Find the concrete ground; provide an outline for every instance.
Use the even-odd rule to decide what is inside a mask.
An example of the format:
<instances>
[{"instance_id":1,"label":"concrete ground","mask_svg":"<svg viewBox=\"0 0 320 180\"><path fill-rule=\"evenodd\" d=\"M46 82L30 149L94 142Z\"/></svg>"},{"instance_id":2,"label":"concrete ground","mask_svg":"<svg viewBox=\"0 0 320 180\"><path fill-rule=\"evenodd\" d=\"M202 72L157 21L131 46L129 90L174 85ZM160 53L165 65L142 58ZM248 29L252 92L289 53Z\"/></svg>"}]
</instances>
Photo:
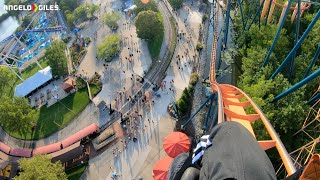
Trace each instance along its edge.
<instances>
[{"instance_id":1,"label":"concrete ground","mask_svg":"<svg viewBox=\"0 0 320 180\"><path fill-rule=\"evenodd\" d=\"M32 107L36 107L39 108L45 105L48 107L52 106L54 104L59 100L57 99L62 99L69 95L69 93L66 93L63 89L63 79L58 79L51 82L46 86L42 88L35 93L33 94L29 97L28 98Z\"/></svg>"},{"instance_id":2,"label":"concrete ground","mask_svg":"<svg viewBox=\"0 0 320 180\"><path fill-rule=\"evenodd\" d=\"M89 161L89 167L80 179L111 179L112 173L115 172L119 175L119 179L127 180L132 179L137 179L140 175L144 179L153 179L152 174L152 170L155 163L161 158L167 156L162 147L162 142L165 137L173 131L175 122L168 116L167 107L169 103L178 99L181 95L184 88L188 86L190 76L193 66L192 62L196 53L194 49L196 45L198 37L198 33L202 15L197 12L196 4L192 7L186 5L181 11L180 9L178 18L179 32L184 31L192 37L190 41L183 37L179 42L174 57L180 54L180 62L177 57L173 59L167 72L167 76L163 81L164 86L160 90L161 98L154 97L155 104L150 109L148 108L140 109L139 115L140 114L144 115L141 119L140 131L138 130L138 142L128 141L127 148L116 157L111 154L111 150L103 153ZM185 54L187 48L189 53L186 56ZM184 24L184 19L188 20ZM170 82L173 81L172 85Z\"/></svg>"},{"instance_id":3,"label":"concrete ground","mask_svg":"<svg viewBox=\"0 0 320 180\"><path fill-rule=\"evenodd\" d=\"M108 104L114 104L114 99L119 97L117 93L125 90L122 88L129 89L134 87L134 82L130 79L134 74L134 80L137 76L136 75L142 76L150 67L152 61L148 50L147 43L137 37L133 19L126 16L124 12L118 10L121 5L121 1L115 1L109 0L105 1L95 0L86 0L86 2L96 4L100 6L101 10L98 15L99 19L91 22L82 30L78 33L82 35L90 37L94 40L93 34L97 32L97 39L91 43L88 48L88 51L81 64L79 65L77 74L81 74L90 78L97 72L101 75L103 86L102 91L92 100L96 105L103 101L104 101ZM103 40L106 36L113 33L107 26L102 24L101 18L106 12L110 12L114 11L120 14L121 18L119 22L119 27L116 33L120 35L123 43L119 56L114 58L109 64L96 58L97 54L96 48ZM133 58L129 62L129 54L133 54ZM104 64L107 65L105 68Z\"/></svg>"},{"instance_id":4,"label":"concrete ground","mask_svg":"<svg viewBox=\"0 0 320 180\"><path fill-rule=\"evenodd\" d=\"M190 76L196 56L195 47L197 42L199 27L202 15L197 12L197 5L195 2L194 6L187 5L182 8L177 15L179 32L183 32L187 34L180 39L175 52L174 57L167 72L167 76L163 82L163 89L160 91L161 97L154 97L155 104L150 108L145 108L138 110L142 115L140 128L137 132L138 142L129 141L126 150L119 152L117 157L112 156L112 150L117 147L108 149L104 152L89 161L89 167L83 175L81 179L111 179L112 171L116 171L120 176L119 178L124 180L135 179L140 175L145 179L152 179L152 169L154 164L161 158L166 156L162 147L162 141L167 135L173 131L174 125L174 121L167 115L167 107L169 103L179 98L184 88L188 86ZM83 64L79 66L79 72L89 77L95 72L97 72L102 75L103 87L101 94L98 98L110 103L125 84L128 89L135 82L130 79L133 73L141 73L142 70L146 69L151 60L146 47L146 43L136 38L131 20L127 20L128 24L124 21L120 25L120 30L124 39L124 45L119 58L110 63L106 69L103 65L103 62L99 61L95 58L95 47L98 43L93 42L88 48L89 50ZM35 146L39 146L56 142L76 132L92 123L103 124L109 119L107 113L99 110L92 103L68 126L62 130L45 139L38 141ZM101 28L98 32L98 40L105 36L106 31L98 23L96 28ZM125 60L128 55L128 50L133 51L134 59L131 63ZM94 23L84 32L89 33L95 31ZM2 141L6 137L4 142L11 141L10 137L0 135ZM108 5L106 9L111 5L110 1L106 1L103 5ZM99 0L88 1L99 5ZM135 53L137 48L142 53ZM177 56L180 55L180 61ZM115 95L110 98L111 94ZM130 49L126 48L130 45Z\"/></svg>"}]
</instances>

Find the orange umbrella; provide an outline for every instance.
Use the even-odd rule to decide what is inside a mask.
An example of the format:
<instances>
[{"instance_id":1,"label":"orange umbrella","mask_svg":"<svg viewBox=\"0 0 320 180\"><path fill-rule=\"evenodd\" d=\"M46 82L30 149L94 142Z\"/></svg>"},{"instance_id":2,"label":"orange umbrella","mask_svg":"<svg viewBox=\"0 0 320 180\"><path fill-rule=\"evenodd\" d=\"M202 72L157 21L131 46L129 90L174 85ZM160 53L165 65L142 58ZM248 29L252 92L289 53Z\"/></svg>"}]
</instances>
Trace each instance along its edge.
<instances>
[{"instance_id":1,"label":"orange umbrella","mask_svg":"<svg viewBox=\"0 0 320 180\"><path fill-rule=\"evenodd\" d=\"M148 4L149 2L149 0L142 0L140 1L144 4Z\"/></svg>"},{"instance_id":2,"label":"orange umbrella","mask_svg":"<svg viewBox=\"0 0 320 180\"><path fill-rule=\"evenodd\" d=\"M158 161L155 165L153 169L153 172L154 180L167 180L167 177L168 171L170 167L171 163L174 160L170 157L165 157L167 158L163 158L159 160Z\"/></svg>"},{"instance_id":3,"label":"orange umbrella","mask_svg":"<svg viewBox=\"0 0 320 180\"><path fill-rule=\"evenodd\" d=\"M163 142L163 147L165 151L170 157L174 158L180 154L183 153L188 152L190 149L190 141L187 135L183 133L179 132L173 132L166 137Z\"/></svg>"}]
</instances>

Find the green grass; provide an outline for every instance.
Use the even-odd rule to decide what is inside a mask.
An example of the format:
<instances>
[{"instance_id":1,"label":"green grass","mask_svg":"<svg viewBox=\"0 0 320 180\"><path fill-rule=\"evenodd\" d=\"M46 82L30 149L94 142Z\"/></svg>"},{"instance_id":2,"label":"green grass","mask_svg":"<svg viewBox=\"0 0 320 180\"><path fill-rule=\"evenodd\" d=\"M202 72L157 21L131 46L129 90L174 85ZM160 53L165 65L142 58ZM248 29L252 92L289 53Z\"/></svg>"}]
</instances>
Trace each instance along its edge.
<instances>
[{"instance_id":1,"label":"green grass","mask_svg":"<svg viewBox=\"0 0 320 180\"><path fill-rule=\"evenodd\" d=\"M90 101L88 95L87 88L84 88L70 95L53 105L48 108L44 106L38 110L38 118L35 130L33 134L29 134L25 137L20 135L16 133L9 133L11 136L22 139L39 139L44 138L61 129L67 125L88 105Z\"/></svg>"},{"instance_id":2,"label":"green grass","mask_svg":"<svg viewBox=\"0 0 320 180\"><path fill-rule=\"evenodd\" d=\"M102 87L99 87L93 84L88 85L90 86L90 90L92 97L94 97L101 91Z\"/></svg>"},{"instance_id":3,"label":"green grass","mask_svg":"<svg viewBox=\"0 0 320 180\"><path fill-rule=\"evenodd\" d=\"M68 170L66 170L66 172L68 180L79 180L81 176L85 170L88 165L88 162L84 163L78 166Z\"/></svg>"},{"instance_id":4,"label":"green grass","mask_svg":"<svg viewBox=\"0 0 320 180\"><path fill-rule=\"evenodd\" d=\"M164 36L164 32L163 32L157 36L153 41L149 41L148 43L148 47L151 57L153 60L158 58L160 53L161 48ZM162 23L162 27L163 25L163 18L159 12L157 14L159 17Z\"/></svg>"},{"instance_id":5,"label":"green grass","mask_svg":"<svg viewBox=\"0 0 320 180\"><path fill-rule=\"evenodd\" d=\"M32 65L25 69L22 73L22 77L25 79L29 78L30 77L36 73L40 70L42 69L35 63L32 64ZM39 62L43 69L44 68L48 66L47 60L46 62L44 59L40 59L40 62Z\"/></svg>"}]
</instances>

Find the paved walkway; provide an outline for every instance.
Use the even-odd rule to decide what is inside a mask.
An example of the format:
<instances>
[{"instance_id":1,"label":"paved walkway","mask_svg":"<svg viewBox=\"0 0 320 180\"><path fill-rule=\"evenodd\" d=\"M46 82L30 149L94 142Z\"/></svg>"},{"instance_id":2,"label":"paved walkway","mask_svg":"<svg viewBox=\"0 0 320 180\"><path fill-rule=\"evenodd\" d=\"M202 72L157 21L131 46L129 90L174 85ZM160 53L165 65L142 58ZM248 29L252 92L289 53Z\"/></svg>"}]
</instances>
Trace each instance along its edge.
<instances>
[{"instance_id":1,"label":"paved walkway","mask_svg":"<svg viewBox=\"0 0 320 180\"><path fill-rule=\"evenodd\" d=\"M192 35L191 41L188 44L186 39L182 38L175 53L174 58L179 54L181 58L179 62L178 58L173 59L167 72L167 77L162 81L167 85L162 90L160 89L161 98L154 97L155 105L150 110L145 108L141 110L143 115L141 127L148 126L144 132L142 127L141 129L136 142L129 141L127 149L120 153L118 157L114 158L110 150L104 152L98 156L90 160L88 168L81 178L82 179L95 179L99 180L110 179L114 170L120 175L119 178L123 180L136 179L140 176L144 179L153 179L152 174L152 170L155 163L161 158L166 156L166 155L162 147L162 141L167 135L173 131L174 125L174 121L167 115L167 107L170 102L178 100L181 95L184 88L188 86L190 76L192 68L192 64L191 62L194 55L193 47L197 43L198 35L198 29L201 22L202 15L196 12L196 7L188 13L185 6L180 12L179 19L179 31L189 32L186 28L191 27L190 31ZM189 52L186 58L181 57L185 52L187 48ZM187 27L183 21L186 17L189 24ZM150 118L150 123L146 120ZM172 79L174 83L171 85Z\"/></svg>"},{"instance_id":2,"label":"paved walkway","mask_svg":"<svg viewBox=\"0 0 320 180\"><path fill-rule=\"evenodd\" d=\"M138 113L143 114L141 127L137 142L129 141L127 149L120 153L120 155L116 158L113 157L111 149L106 151L89 161L89 167L82 177L81 179L98 179L96 180L110 179L113 171L115 171L122 176L119 178L125 180L130 179L134 179L141 175L145 179L152 179L152 168L155 162L159 159L166 156L165 152L163 151L162 144L163 139L174 130L174 121L167 115L167 106L172 100L176 100L181 96L183 87L187 87L188 83L183 81L179 82L182 78L179 76L166 76L165 81L169 82L173 79L175 81L173 89L175 89L175 93L169 92L169 86L161 92L160 90L161 98L154 98L155 104L150 110L145 108ZM147 126L145 132L143 129L144 125ZM150 123L146 120L149 119Z\"/></svg>"},{"instance_id":3,"label":"paved walkway","mask_svg":"<svg viewBox=\"0 0 320 180\"><path fill-rule=\"evenodd\" d=\"M97 17L102 17L105 12L110 12L112 10L121 15L117 32L121 36L122 42L122 48L120 52L119 57L115 57L111 62L107 63L96 58L97 55L96 48L103 40L106 36L113 33L108 27L104 25L98 20L90 22L88 26L78 33L84 36L88 36L93 38L93 34L97 31L97 40L90 44L88 48L88 52L79 67L78 74L81 74L90 78L96 72L100 74L102 78L103 86L102 91L92 100L96 105L103 101L109 104L115 104L114 99L119 97L117 93L122 91L127 90L133 87L135 83L131 78L136 79L137 75L142 76L149 68L152 61L148 50L147 43L137 37L133 19L125 15L125 13L118 10L122 2L109 0L105 1L96 0L96 1L87 0L87 2L101 5L101 12ZM133 54L133 56L129 62L129 55Z\"/></svg>"},{"instance_id":4,"label":"paved walkway","mask_svg":"<svg viewBox=\"0 0 320 180\"><path fill-rule=\"evenodd\" d=\"M126 19L125 15L121 14L122 21L121 19L119 30L124 42L123 48L120 54L121 58L117 58L112 61L106 69L103 65L104 62L96 59L96 46L104 39L106 35L111 33L110 29L106 26L102 26L101 22L97 21L90 21L88 27L79 33L85 36L90 36L93 40L93 32L97 31L97 41L93 41L88 48L88 53L78 69L81 74L91 77L96 72L102 75L103 87L101 93L92 101L96 103L103 100L109 104L116 97L118 92L124 87L129 90L135 83L131 78L133 73L136 79L136 74L141 76L149 67L151 63L150 55L145 42L137 38L134 25L132 19ZM0 141L1 141L13 147L26 148L33 148L46 145L60 141L92 123L95 123L99 125L105 124L108 119L106 112L99 112L98 108L95 107L94 104L89 104L81 114L66 127L44 139L36 141L27 141L11 137L2 130L0 133ZM119 6L120 1L115 1L109 0L107 1L94 1L95 5L101 3L102 9L106 9L107 13L111 11L111 6L115 7ZM124 58L129 56L129 50L134 56L132 63ZM122 76L122 71L127 72ZM101 12L100 17L105 12Z\"/></svg>"},{"instance_id":5,"label":"paved walkway","mask_svg":"<svg viewBox=\"0 0 320 180\"><path fill-rule=\"evenodd\" d=\"M100 155L94 158L89 161L89 167L81 179L109 179L113 170L120 174L120 178L125 180L132 179L142 176L145 179L152 179L152 170L153 166L157 160L165 156L162 147L162 141L169 133L173 131L174 122L167 116L167 107L170 102L178 99L181 95L183 89L188 86L191 71L195 45L197 38L199 22L201 15L195 11L191 10L186 12L188 8L185 7L179 16L180 20L178 23L179 32L186 32L186 36L191 36L190 40L187 44L187 37L182 38L179 41L178 48L174 56L180 55L181 60L174 58L167 73L169 75L165 78L166 86L161 92L161 98L154 98L155 104L151 109L142 109L143 118L141 127L147 126L146 130L140 129L141 134L138 137L138 142L129 142L127 150L121 153L117 159L110 155L111 149L104 152ZM59 141L92 123L96 123L99 125L104 124L108 117L107 112L101 112L91 103L80 115L65 128L49 137L33 143L29 141L20 141L13 138L9 137L1 131L0 140L14 147L37 147ZM115 70L111 70L109 78L117 76ZM108 83L107 76L103 76L105 86ZM93 64L96 62L91 58L87 59ZM173 86L170 87L170 82L174 80ZM147 118L154 122L149 124ZM187 19L186 24L183 22L185 17ZM129 73L123 77L130 77ZM188 54L184 55L187 48ZM173 89L174 93L170 91L169 88ZM111 95L106 93L105 97ZM107 92L107 88L102 90ZM94 56L94 53L89 56Z\"/></svg>"}]
</instances>

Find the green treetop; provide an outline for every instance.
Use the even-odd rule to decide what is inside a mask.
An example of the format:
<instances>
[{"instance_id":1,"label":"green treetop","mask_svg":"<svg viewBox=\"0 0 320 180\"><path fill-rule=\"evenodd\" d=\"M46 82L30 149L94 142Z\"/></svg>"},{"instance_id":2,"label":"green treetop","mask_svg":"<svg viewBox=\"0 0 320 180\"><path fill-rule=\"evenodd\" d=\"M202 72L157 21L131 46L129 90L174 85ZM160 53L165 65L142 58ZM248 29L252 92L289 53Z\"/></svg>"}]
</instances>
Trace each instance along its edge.
<instances>
[{"instance_id":1,"label":"green treetop","mask_svg":"<svg viewBox=\"0 0 320 180\"><path fill-rule=\"evenodd\" d=\"M164 31L163 27L163 23L160 18L158 14L156 12L149 10L147 11L143 11L138 14L135 19L135 24L137 32L138 37L146 40L151 41L153 40Z\"/></svg>"},{"instance_id":2,"label":"green treetop","mask_svg":"<svg viewBox=\"0 0 320 180\"><path fill-rule=\"evenodd\" d=\"M120 50L120 46L121 40L119 35L117 35L113 34L115 35L110 35L105 38L101 44L97 47L98 53L98 57L100 58L104 58L108 61L110 61Z\"/></svg>"},{"instance_id":3,"label":"green treetop","mask_svg":"<svg viewBox=\"0 0 320 180\"><path fill-rule=\"evenodd\" d=\"M11 72L10 72L9 68L2 66L0 66L0 97L5 95L4 92L6 91L4 91L6 87L7 87L9 83L8 82L12 81L14 78L14 74Z\"/></svg>"},{"instance_id":4,"label":"green treetop","mask_svg":"<svg viewBox=\"0 0 320 180\"><path fill-rule=\"evenodd\" d=\"M37 155L33 157L28 159L27 158L23 158L18 160L19 166L23 171L22 173L21 171L19 176L14 177L15 180L30 180L34 179L41 180L67 180L67 176L65 173L64 168L61 163L60 161L53 163L51 161L50 157L46 155Z\"/></svg>"},{"instance_id":5,"label":"green treetop","mask_svg":"<svg viewBox=\"0 0 320 180\"><path fill-rule=\"evenodd\" d=\"M56 75L62 76L67 74L67 59L65 54L65 50L66 46L64 42L60 40L59 40L52 42L52 43L49 47L48 46L45 53L45 57L48 61L48 65L51 66L53 74Z\"/></svg>"},{"instance_id":6,"label":"green treetop","mask_svg":"<svg viewBox=\"0 0 320 180\"><path fill-rule=\"evenodd\" d=\"M9 132L13 132L17 133L21 135L26 135L26 134L31 132L31 130L35 123L36 117L36 111L32 109L25 98L18 97L14 97L14 99L13 100L8 97L2 97L0 100L1 101L0 106L0 123L3 128Z\"/></svg>"},{"instance_id":7,"label":"green treetop","mask_svg":"<svg viewBox=\"0 0 320 180\"><path fill-rule=\"evenodd\" d=\"M104 14L104 16L102 18L103 23L107 25L109 28L113 29L117 29L118 27L118 21L120 20L120 16L119 14L114 12L112 12Z\"/></svg>"}]
</instances>

